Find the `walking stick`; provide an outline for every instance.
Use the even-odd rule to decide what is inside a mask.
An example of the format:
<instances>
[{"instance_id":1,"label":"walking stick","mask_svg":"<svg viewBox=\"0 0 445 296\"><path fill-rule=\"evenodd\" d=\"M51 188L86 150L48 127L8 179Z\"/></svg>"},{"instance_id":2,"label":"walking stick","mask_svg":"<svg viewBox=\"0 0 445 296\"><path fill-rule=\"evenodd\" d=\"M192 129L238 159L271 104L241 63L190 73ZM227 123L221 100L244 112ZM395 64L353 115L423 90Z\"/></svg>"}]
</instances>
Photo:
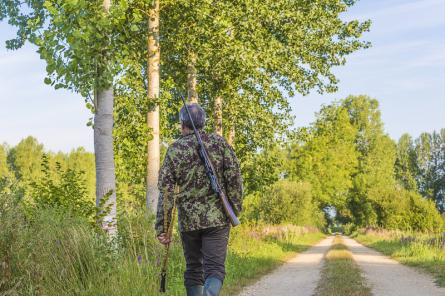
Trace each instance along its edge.
<instances>
[{"instance_id":1,"label":"walking stick","mask_svg":"<svg viewBox=\"0 0 445 296\"><path fill-rule=\"evenodd\" d=\"M173 223L175 211L175 196L173 199L173 206L171 216L171 220L169 224L168 221L168 212L166 209L164 200L164 230L167 229L167 238L170 239L170 242L164 246L164 257L162 263L161 271L160 286L160 291L161 293L165 293L166 289L166 282L168 263L169 253L171 241L173 227ZM175 193L177 193L178 189L177 185L176 187L175 185Z\"/></svg>"}]
</instances>

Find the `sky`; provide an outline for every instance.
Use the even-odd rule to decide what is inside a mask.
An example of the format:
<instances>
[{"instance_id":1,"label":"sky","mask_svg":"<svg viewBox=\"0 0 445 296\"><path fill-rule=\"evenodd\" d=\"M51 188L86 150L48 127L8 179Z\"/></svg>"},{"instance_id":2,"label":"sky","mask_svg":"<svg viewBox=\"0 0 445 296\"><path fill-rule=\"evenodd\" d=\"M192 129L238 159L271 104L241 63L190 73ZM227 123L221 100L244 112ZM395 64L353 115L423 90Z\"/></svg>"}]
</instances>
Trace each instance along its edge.
<instances>
[{"instance_id":1,"label":"sky","mask_svg":"<svg viewBox=\"0 0 445 296\"><path fill-rule=\"evenodd\" d=\"M372 20L371 31L363 36L363 40L372 42L371 48L354 53L347 58L347 65L333 69L340 81L338 93L320 95L315 92L305 97L299 96L290 99L296 126L306 126L314 121L315 115L322 105L352 95L364 94L379 100L385 131L396 141L404 132L416 137L421 133L445 128L445 94L443 90L445 83L445 0L360 0L342 18L347 19ZM85 125L91 115L80 96L61 89L57 91L43 83L45 76L45 62L40 60L35 47L28 44L16 51L5 50L5 41L12 38L15 33L14 29L5 22L0 22L0 143L6 142L10 145L15 145L22 139L30 135L35 136L48 150L67 152L82 145L89 151L93 151L93 131Z\"/></svg>"}]
</instances>

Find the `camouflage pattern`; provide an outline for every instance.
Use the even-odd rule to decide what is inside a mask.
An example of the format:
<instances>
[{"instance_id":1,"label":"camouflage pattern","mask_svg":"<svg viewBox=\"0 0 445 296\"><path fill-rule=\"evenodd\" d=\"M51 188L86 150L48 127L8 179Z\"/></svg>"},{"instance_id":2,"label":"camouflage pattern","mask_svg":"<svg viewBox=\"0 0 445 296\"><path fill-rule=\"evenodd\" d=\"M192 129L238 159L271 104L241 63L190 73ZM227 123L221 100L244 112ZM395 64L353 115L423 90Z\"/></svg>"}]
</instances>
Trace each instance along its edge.
<instances>
[{"instance_id":1,"label":"camouflage pattern","mask_svg":"<svg viewBox=\"0 0 445 296\"><path fill-rule=\"evenodd\" d=\"M210 182L206 174L204 165L201 160L198 153L198 144L195 135L191 133L182 137L168 148L167 153L160 171L158 186L160 191L155 228L158 235L164 232L164 217L171 221L171 215L174 199L178 212L179 228L180 232L203 229L211 227L224 226L230 223L225 213L221 202L211 187ZM215 170L222 189L226 194L234 209L237 214L242 210L242 199L243 191L239 163L231 146L221 136L214 134L208 134L201 132L202 139ZM177 185L177 191L174 190Z\"/></svg>"}]
</instances>

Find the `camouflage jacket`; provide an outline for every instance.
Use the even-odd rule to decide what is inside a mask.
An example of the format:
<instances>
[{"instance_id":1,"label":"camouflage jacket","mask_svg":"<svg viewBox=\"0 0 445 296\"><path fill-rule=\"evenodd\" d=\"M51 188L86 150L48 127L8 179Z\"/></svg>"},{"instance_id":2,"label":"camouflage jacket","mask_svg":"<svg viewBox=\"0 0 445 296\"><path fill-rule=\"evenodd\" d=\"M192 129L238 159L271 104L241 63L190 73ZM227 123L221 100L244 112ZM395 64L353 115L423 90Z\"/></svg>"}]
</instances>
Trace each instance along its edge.
<instances>
[{"instance_id":1,"label":"camouflage jacket","mask_svg":"<svg viewBox=\"0 0 445 296\"><path fill-rule=\"evenodd\" d=\"M158 186L160 191L155 228L158 235L163 232L167 232L164 228L164 216L170 221L174 199L178 212L179 230L182 232L227 225L230 223L224 211L222 203L212 189L203 164L198 153L198 144L195 135L191 133L182 137L169 147L162 166L160 170ZM239 164L238 160L232 148L222 137L215 134L207 134L202 132L201 137L217 175L221 187L227 196L237 214L242 210L242 200L243 190Z\"/></svg>"}]
</instances>

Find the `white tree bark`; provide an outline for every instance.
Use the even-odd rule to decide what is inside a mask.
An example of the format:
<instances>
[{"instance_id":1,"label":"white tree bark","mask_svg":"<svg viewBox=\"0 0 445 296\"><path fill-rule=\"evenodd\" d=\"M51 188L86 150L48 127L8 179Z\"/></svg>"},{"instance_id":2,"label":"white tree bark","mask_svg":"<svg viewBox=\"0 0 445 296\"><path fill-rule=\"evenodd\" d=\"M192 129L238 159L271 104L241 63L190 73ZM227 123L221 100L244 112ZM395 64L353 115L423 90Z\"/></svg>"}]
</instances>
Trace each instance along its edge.
<instances>
[{"instance_id":1,"label":"white tree bark","mask_svg":"<svg viewBox=\"0 0 445 296\"><path fill-rule=\"evenodd\" d=\"M228 136L227 141L232 147L234 146L235 136L235 127L233 126L231 126L229 132Z\"/></svg>"},{"instance_id":2,"label":"white tree bark","mask_svg":"<svg viewBox=\"0 0 445 296\"><path fill-rule=\"evenodd\" d=\"M103 7L104 11L108 13L110 9L111 5L111 0L104 0L103 3Z\"/></svg>"},{"instance_id":3,"label":"white tree bark","mask_svg":"<svg viewBox=\"0 0 445 296\"><path fill-rule=\"evenodd\" d=\"M160 166L160 141L159 118L159 106L157 105L155 109L148 112L147 115L147 124L151 134L147 149L147 173L146 180L147 184L146 197L146 201L147 209L154 214L156 212L159 193L157 185ZM155 0L149 12L150 16L148 22L148 27L149 33L147 42L148 50L147 63L148 61L148 68L147 72L148 78L148 100L156 100L159 98L160 90L160 55L159 32L159 0Z\"/></svg>"},{"instance_id":4,"label":"white tree bark","mask_svg":"<svg viewBox=\"0 0 445 296\"><path fill-rule=\"evenodd\" d=\"M198 103L197 81L197 73L195 65L196 65L196 56L197 55L192 52L190 53L189 54L189 59L187 67L187 83L188 101L191 103Z\"/></svg>"},{"instance_id":5,"label":"white tree bark","mask_svg":"<svg viewBox=\"0 0 445 296\"><path fill-rule=\"evenodd\" d=\"M221 136L223 136L223 113L222 108L223 102L222 97L218 95L218 96L215 97L214 107L215 133Z\"/></svg>"},{"instance_id":6,"label":"white tree bark","mask_svg":"<svg viewBox=\"0 0 445 296\"><path fill-rule=\"evenodd\" d=\"M97 90L95 98L94 136L95 161L96 167L96 207L102 206L103 211L101 219L103 229L111 236L115 236L117 232L116 215L116 192L115 169L112 132L113 126L113 107L114 99L113 88L111 85L108 89L102 90ZM108 14L111 4L110 0L103 0L103 8ZM105 197L105 202L101 201Z\"/></svg>"},{"instance_id":7,"label":"white tree bark","mask_svg":"<svg viewBox=\"0 0 445 296\"><path fill-rule=\"evenodd\" d=\"M94 119L94 145L95 153L96 175L96 206L100 207L102 198L106 197L107 199L102 205L102 209L107 209L104 213L102 220L102 227L110 236L114 236L117 232L116 223L116 193L115 170L112 133L113 123L113 104L114 96L112 87L108 88L110 89L98 91L96 99L96 111Z\"/></svg>"}]
</instances>

